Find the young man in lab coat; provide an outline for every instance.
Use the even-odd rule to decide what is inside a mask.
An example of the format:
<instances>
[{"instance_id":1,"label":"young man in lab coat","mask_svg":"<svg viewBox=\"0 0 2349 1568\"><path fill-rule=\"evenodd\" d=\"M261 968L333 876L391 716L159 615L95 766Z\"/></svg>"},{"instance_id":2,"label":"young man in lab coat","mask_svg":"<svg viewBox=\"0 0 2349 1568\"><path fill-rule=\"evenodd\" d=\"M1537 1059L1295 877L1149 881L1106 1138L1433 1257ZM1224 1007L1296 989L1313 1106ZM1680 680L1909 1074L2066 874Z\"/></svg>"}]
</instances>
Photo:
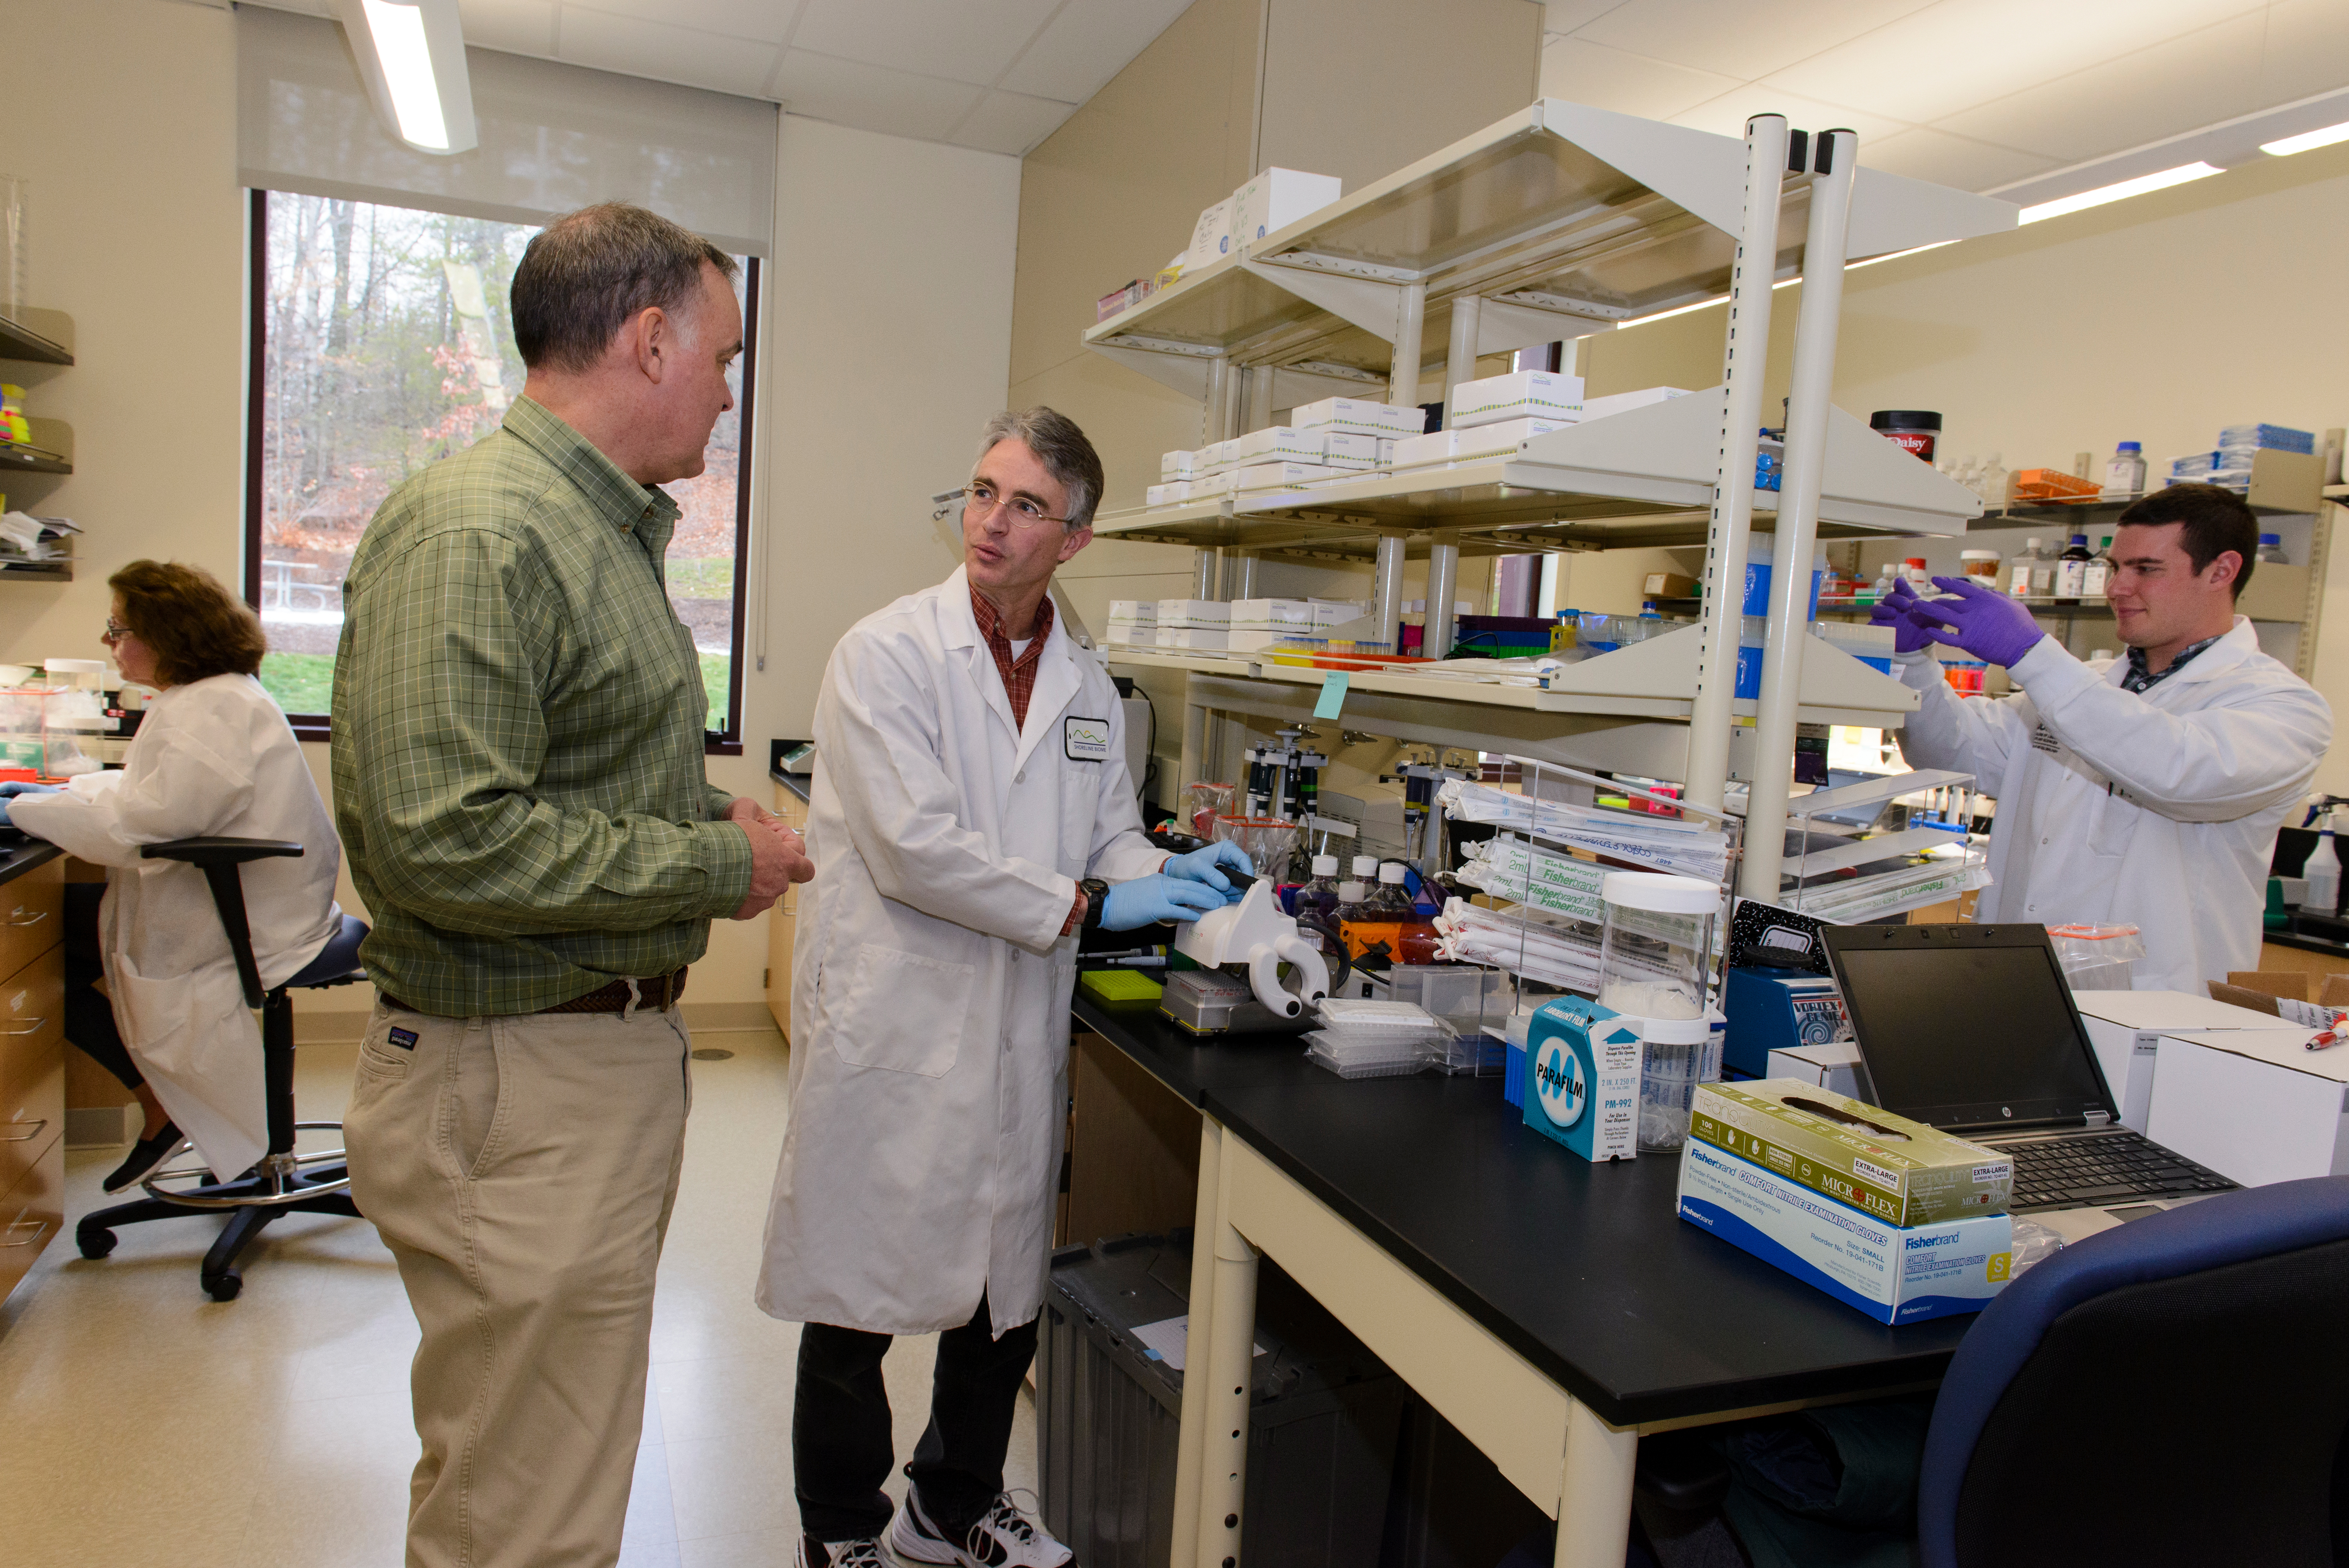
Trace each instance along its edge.
<instances>
[{"instance_id":1,"label":"young man in lab coat","mask_svg":"<svg viewBox=\"0 0 2349 1568\"><path fill-rule=\"evenodd\" d=\"M1981 921L2138 925L2148 953L2135 967L2135 987L2203 993L2206 982L2258 965L2266 880L2278 827L2309 786L2333 733L2329 706L2313 688L2260 649L2251 623L2232 608L2256 562L2257 521L2243 500L2217 486L2180 484L2147 496L2121 513L2113 542L2107 594L2127 657L2093 665L2077 660L2014 599L1960 578L1933 579L1951 598L1919 599L1901 583L1872 619L1894 626L1902 679L1924 696L1899 740L1911 766L1970 771L1999 802L1990 859L1994 883L1981 895ZM1997 700L1956 696L1929 649L1937 641L2007 667L2020 692Z\"/></svg>"},{"instance_id":2,"label":"young man in lab coat","mask_svg":"<svg viewBox=\"0 0 2349 1568\"><path fill-rule=\"evenodd\" d=\"M1064 416L1040 407L989 421L962 512L966 563L941 585L900 600L854 626L832 653L818 701L807 844L818 875L802 897L794 973L791 1111L769 1216L758 1304L774 1317L802 1322L792 1444L805 1568L881 1568L883 1534L899 1557L927 1563L1055 1568L1071 1554L1014 1508L1003 1489L1002 1463L1045 1287L1065 1109L1068 1027L1079 930L1192 919L1238 896L1216 865L1249 870L1245 854L1225 843L1171 859L1145 838L1124 756L1122 705L1103 667L1058 624L1048 592L1052 572L1088 544L1103 469L1087 438ZM907 1470L913 1482L901 1512L881 1489L895 1456L881 1363L892 1336L939 1333L929 1424Z\"/></svg>"}]
</instances>

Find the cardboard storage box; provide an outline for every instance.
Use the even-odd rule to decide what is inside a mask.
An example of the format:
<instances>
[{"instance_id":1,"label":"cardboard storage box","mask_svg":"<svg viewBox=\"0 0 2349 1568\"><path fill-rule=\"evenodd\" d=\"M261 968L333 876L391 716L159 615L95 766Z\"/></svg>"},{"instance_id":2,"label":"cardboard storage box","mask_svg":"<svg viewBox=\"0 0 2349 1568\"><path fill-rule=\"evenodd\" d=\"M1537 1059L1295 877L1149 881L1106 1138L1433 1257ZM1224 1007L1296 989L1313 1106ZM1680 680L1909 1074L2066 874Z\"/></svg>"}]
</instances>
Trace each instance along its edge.
<instances>
[{"instance_id":1,"label":"cardboard storage box","mask_svg":"<svg viewBox=\"0 0 2349 1568\"><path fill-rule=\"evenodd\" d=\"M2302 1178L2349 1173L2349 1045L2310 1052L2305 1046L2315 1031L2302 1026L2203 1031L2162 1036L2158 1044L2147 1137L2247 1187Z\"/></svg>"},{"instance_id":2,"label":"cardboard storage box","mask_svg":"<svg viewBox=\"0 0 2349 1568\"><path fill-rule=\"evenodd\" d=\"M1648 597L1682 598L1695 596L1699 585L1696 578L1682 574L1668 573L1651 573L1643 580L1643 594Z\"/></svg>"},{"instance_id":3,"label":"cardboard storage box","mask_svg":"<svg viewBox=\"0 0 2349 1568\"><path fill-rule=\"evenodd\" d=\"M2145 1133L2157 1071L2157 1045L2164 1032L2275 1028L2278 1019L2270 1013L2184 992L2082 990L2072 994L2111 1092L2120 1109L2123 1125Z\"/></svg>"}]
</instances>

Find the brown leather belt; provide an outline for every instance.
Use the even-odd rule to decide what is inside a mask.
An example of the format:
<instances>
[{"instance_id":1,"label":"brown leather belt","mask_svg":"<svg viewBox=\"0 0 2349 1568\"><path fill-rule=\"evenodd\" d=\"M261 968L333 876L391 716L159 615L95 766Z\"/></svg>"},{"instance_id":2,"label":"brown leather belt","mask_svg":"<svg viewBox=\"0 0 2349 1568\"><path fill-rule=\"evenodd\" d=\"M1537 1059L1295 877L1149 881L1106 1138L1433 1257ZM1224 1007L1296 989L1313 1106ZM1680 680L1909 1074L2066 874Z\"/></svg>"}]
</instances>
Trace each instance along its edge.
<instances>
[{"instance_id":1,"label":"brown leather belt","mask_svg":"<svg viewBox=\"0 0 2349 1568\"><path fill-rule=\"evenodd\" d=\"M666 975L646 978L615 980L598 989L525 1016L581 1013L626 1013L632 1001L640 1009L665 1010L674 1005L685 988L688 968L682 966ZM380 998L388 1007L404 1012L422 1012L387 993L379 993Z\"/></svg>"}]
</instances>

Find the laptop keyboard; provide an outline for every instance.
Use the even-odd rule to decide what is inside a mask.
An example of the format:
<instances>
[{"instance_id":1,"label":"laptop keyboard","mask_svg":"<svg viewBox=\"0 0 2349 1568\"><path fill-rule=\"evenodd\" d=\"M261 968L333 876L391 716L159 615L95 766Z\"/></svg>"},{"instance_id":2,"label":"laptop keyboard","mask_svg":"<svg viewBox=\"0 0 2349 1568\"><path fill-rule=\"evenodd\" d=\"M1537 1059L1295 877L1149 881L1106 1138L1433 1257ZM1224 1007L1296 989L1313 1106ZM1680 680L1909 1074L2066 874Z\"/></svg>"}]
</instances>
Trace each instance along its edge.
<instances>
[{"instance_id":1,"label":"laptop keyboard","mask_svg":"<svg viewBox=\"0 0 2349 1568\"><path fill-rule=\"evenodd\" d=\"M2012 1209L2103 1203L2127 1199L2173 1199L2234 1189L2237 1184L2125 1129L2083 1137L2021 1140L1993 1144L2015 1161Z\"/></svg>"}]
</instances>

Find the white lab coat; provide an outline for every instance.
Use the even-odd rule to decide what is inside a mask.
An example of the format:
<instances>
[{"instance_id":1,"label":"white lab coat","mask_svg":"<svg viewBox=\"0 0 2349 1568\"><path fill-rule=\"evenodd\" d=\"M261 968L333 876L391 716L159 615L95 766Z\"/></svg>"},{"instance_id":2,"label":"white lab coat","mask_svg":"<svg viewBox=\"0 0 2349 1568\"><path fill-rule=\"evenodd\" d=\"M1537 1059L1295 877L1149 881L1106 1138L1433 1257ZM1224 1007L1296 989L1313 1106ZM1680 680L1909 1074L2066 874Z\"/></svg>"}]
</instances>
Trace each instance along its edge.
<instances>
[{"instance_id":1,"label":"white lab coat","mask_svg":"<svg viewBox=\"0 0 2349 1568\"><path fill-rule=\"evenodd\" d=\"M1021 729L974 616L963 571L941 585L900 600L850 629L831 655L817 705L807 845L818 872L798 893L788 1122L769 1212L757 1304L774 1317L898 1335L930 1333L967 1324L985 1291L997 1336L1036 1316L1045 1287L1065 1114L1069 1024L1077 939L1061 937L1082 876L1122 882L1155 872L1165 858L1143 834L1114 686L1098 662L1053 624Z\"/></svg>"},{"instance_id":2,"label":"white lab coat","mask_svg":"<svg viewBox=\"0 0 2349 1568\"><path fill-rule=\"evenodd\" d=\"M240 868L256 965L266 987L297 974L340 929L341 913L333 896L342 852L331 821L285 715L254 677L222 674L169 689L151 701L119 770L83 774L58 794L16 797L10 804L11 820L26 831L111 871L99 914L104 966L115 1016L129 1051L171 1119L223 1179L243 1171L267 1150L262 1041L203 873L190 863L140 858L140 845L194 837L243 837L302 842L305 857L262 860Z\"/></svg>"},{"instance_id":3,"label":"white lab coat","mask_svg":"<svg viewBox=\"0 0 2349 1568\"><path fill-rule=\"evenodd\" d=\"M2021 692L2000 699L1958 696L1930 652L1904 657L1900 677L1924 697L1901 736L1902 754L1913 767L1968 770L1999 803L1989 859L1994 883L1982 894L1977 918L1984 922L2131 923L2140 927L2147 952L2133 972L2136 988L2203 992L2205 981L2259 965L2265 886L2277 829L2307 789L2332 738L2332 717L2325 699L2282 665L2260 652L2251 623L2238 615L2229 634L2143 695L2121 690L2127 659L2083 664L2052 637L2044 639L2010 671Z\"/></svg>"}]
</instances>

